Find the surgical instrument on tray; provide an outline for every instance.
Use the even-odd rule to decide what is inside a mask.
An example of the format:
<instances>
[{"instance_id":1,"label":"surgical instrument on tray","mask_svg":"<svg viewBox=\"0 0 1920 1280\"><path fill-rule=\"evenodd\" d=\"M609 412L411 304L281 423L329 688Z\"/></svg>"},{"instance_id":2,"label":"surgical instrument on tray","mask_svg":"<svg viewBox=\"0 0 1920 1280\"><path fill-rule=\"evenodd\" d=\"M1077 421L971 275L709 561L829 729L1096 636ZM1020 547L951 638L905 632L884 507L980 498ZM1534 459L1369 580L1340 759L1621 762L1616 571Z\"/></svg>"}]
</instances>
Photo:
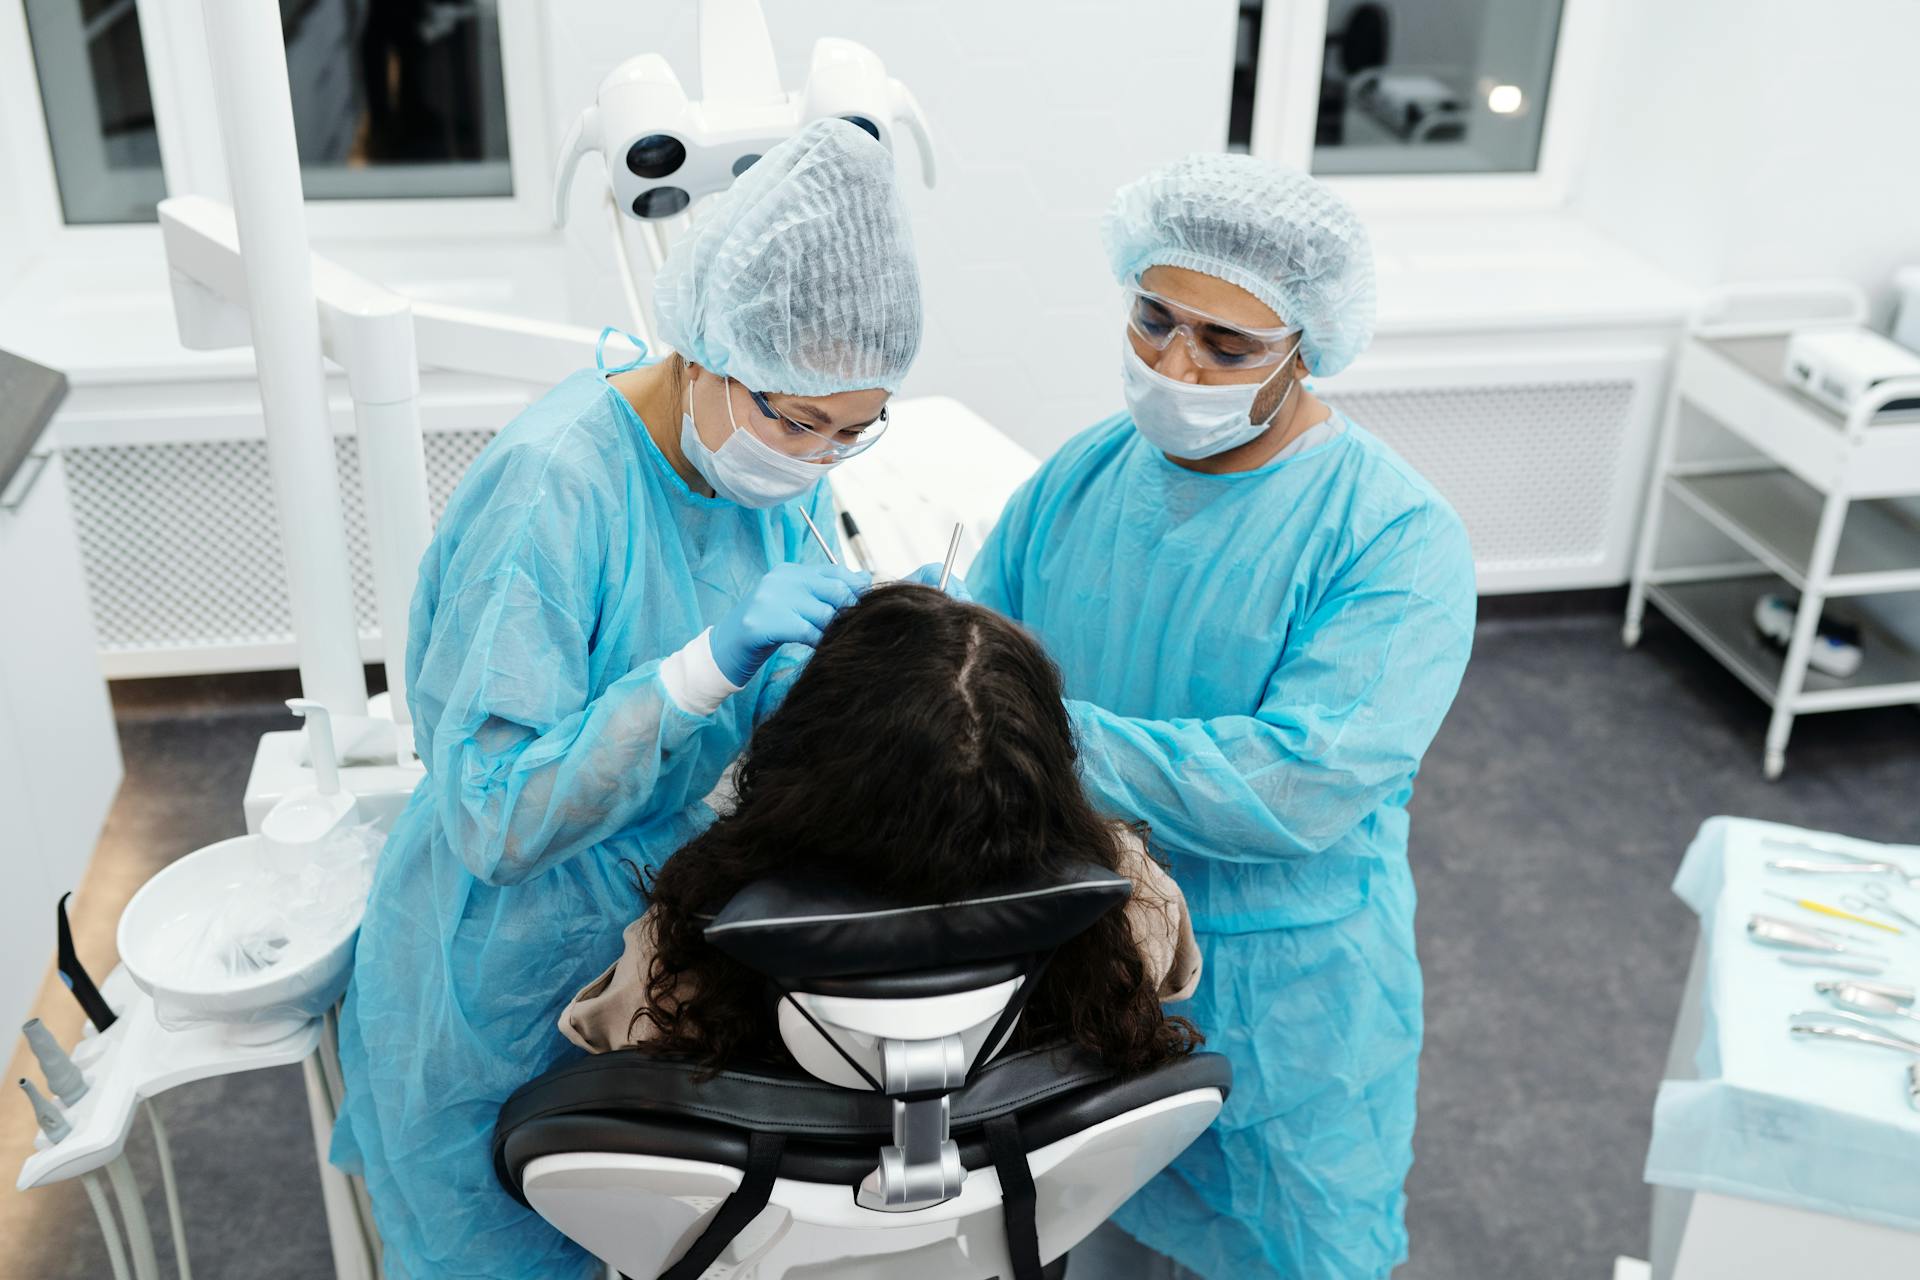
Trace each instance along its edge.
<instances>
[{"instance_id":1,"label":"surgical instrument on tray","mask_svg":"<svg viewBox=\"0 0 1920 1280\"><path fill-rule=\"evenodd\" d=\"M1820 849L1810 846L1770 840L1765 843L1803 849L1818 854L1819 858L1795 857L1769 860L1765 865L1769 870L1806 874L1848 875L1853 874L1891 874L1902 880L1910 888L1920 888L1920 874L1913 873L1903 864L1887 859L1869 859L1840 851Z\"/></svg>"},{"instance_id":2,"label":"surgical instrument on tray","mask_svg":"<svg viewBox=\"0 0 1920 1280\"><path fill-rule=\"evenodd\" d=\"M1893 906L1891 892L1884 883L1875 882L1861 886L1862 897L1858 895L1841 896L1840 900L1842 904L1858 910L1876 911L1899 920L1910 927L1920 931L1920 920Z\"/></svg>"},{"instance_id":3,"label":"surgical instrument on tray","mask_svg":"<svg viewBox=\"0 0 1920 1280\"><path fill-rule=\"evenodd\" d=\"M1885 972L1887 964L1883 961L1824 955L1809 955L1789 954L1778 956L1780 964L1797 967L1830 969L1853 974L1878 975Z\"/></svg>"},{"instance_id":4,"label":"surgical instrument on tray","mask_svg":"<svg viewBox=\"0 0 1920 1280\"><path fill-rule=\"evenodd\" d=\"M1799 898L1789 894L1768 890L1767 895L1814 913L1851 922L1898 935L1903 932L1900 928L1889 924L1811 899Z\"/></svg>"},{"instance_id":5,"label":"surgical instrument on tray","mask_svg":"<svg viewBox=\"0 0 1920 1280\"><path fill-rule=\"evenodd\" d=\"M938 589L944 592L947 586L957 554L964 525L963 522L956 522L946 554L938 584Z\"/></svg>"},{"instance_id":6,"label":"surgical instrument on tray","mask_svg":"<svg viewBox=\"0 0 1920 1280\"><path fill-rule=\"evenodd\" d=\"M1846 954L1864 954L1876 959L1883 958L1868 952L1862 952L1826 931L1800 925L1771 916L1756 914L1748 921L1747 932L1752 940L1762 945L1789 949Z\"/></svg>"},{"instance_id":7,"label":"surgical instrument on tray","mask_svg":"<svg viewBox=\"0 0 1920 1280\"><path fill-rule=\"evenodd\" d=\"M1843 986L1850 986L1874 993L1903 1006L1909 1006L1915 1003L1916 993L1914 988L1900 984L1875 981L1870 979L1850 978L1823 980L1815 983L1815 990L1823 994L1830 994L1831 990Z\"/></svg>"},{"instance_id":8,"label":"surgical instrument on tray","mask_svg":"<svg viewBox=\"0 0 1920 1280\"><path fill-rule=\"evenodd\" d=\"M1825 1026L1796 1022L1789 1027L1790 1034L1803 1037L1829 1038L1873 1045L1911 1054L1920 1058L1920 1042L1915 1042L1887 1032L1875 1033L1844 1026Z\"/></svg>"},{"instance_id":9,"label":"surgical instrument on tray","mask_svg":"<svg viewBox=\"0 0 1920 1280\"><path fill-rule=\"evenodd\" d=\"M1920 1024L1920 1014L1915 1014L1896 1000L1855 983L1844 982L1824 983L1816 983L1816 988L1839 1008L1862 1014L1905 1018Z\"/></svg>"},{"instance_id":10,"label":"surgical instrument on tray","mask_svg":"<svg viewBox=\"0 0 1920 1280\"><path fill-rule=\"evenodd\" d=\"M838 566L839 560L805 509L797 508L814 539L828 559L831 564Z\"/></svg>"},{"instance_id":11,"label":"surgical instrument on tray","mask_svg":"<svg viewBox=\"0 0 1920 1280\"><path fill-rule=\"evenodd\" d=\"M875 572L875 562L856 521L850 511L842 510L840 514L840 520L846 544L857 564L858 568L868 572Z\"/></svg>"}]
</instances>

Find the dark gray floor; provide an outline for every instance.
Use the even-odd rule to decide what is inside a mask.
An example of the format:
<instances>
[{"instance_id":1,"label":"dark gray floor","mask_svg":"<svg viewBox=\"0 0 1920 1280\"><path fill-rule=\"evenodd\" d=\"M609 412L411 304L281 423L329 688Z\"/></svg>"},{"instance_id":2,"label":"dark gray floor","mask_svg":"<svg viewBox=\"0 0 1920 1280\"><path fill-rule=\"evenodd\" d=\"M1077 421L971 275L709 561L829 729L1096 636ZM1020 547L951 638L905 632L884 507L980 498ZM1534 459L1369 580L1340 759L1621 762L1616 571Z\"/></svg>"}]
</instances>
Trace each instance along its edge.
<instances>
[{"instance_id":1,"label":"dark gray floor","mask_svg":"<svg viewBox=\"0 0 1920 1280\"><path fill-rule=\"evenodd\" d=\"M1606 1280L1616 1254L1645 1255L1647 1194L1640 1180L1650 1110L1692 942L1693 919L1667 888L1682 851L1701 819L1720 812L1783 820L1880 839L1913 838L1910 794L1920 753L1920 722L1907 710L1807 718L1796 732L1785 780L1767 785L1758 772L1764 708L1657 617L1638 653L1620 649L1617 600L1610 594L1567 602L1488 602L1467 682L1422 774L1412 826L1429 1028L1410 1212L1412 1280L1503 1278ZM299 1075L291 1069L187 1087L167 1097L197 1277L324 1280L331 1275ZM118 699L129 774L113 822L142 825L183 850L237 832L244 775L258 734L285 725L271 681L189 691L208 700L183 717L177 691L124 690ZM60 1229L5 1246L0 1274L46 1280L103 1275L106 1258L79 1201ZM144 1131L133 1142L136 1163L151 1159Z\"/></svg>"}]
</instances>

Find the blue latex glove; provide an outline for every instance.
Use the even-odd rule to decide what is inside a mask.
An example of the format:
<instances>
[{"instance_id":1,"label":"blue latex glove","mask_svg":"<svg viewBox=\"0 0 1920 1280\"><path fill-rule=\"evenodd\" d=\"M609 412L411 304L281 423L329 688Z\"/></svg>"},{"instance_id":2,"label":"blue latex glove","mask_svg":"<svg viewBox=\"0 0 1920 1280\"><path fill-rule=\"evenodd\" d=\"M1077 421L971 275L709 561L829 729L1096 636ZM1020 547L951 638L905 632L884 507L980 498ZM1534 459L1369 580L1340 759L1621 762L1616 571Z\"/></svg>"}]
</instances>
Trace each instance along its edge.
<instances>
[{"instance_id":1,"label":"blue latex glove","mask_svg":"<svg viewBox=\"0 0 1920 1280\"><path fill-rule=\"evenodd\" d=\"M933 562L921 566L905 576L901 581L937 588L943 566L942 562ZM964 580L957 572L949 576L945 594L964 603L974 603L974 599Z\"/></svg>"},{"instance_id":2,"label":"blue latex glove","mask_svg":"<svg viewBox=\"0 0 1920 1280\"><path fill-rule=\"evenodd\" d=\"M871 584L872 574L836 566L791 563L775 567L712 629L711 646L717 666L734 684L745 686L780 646L791 642L814 646L838 610L852 604Z\"/></svg>"}]
</instances>

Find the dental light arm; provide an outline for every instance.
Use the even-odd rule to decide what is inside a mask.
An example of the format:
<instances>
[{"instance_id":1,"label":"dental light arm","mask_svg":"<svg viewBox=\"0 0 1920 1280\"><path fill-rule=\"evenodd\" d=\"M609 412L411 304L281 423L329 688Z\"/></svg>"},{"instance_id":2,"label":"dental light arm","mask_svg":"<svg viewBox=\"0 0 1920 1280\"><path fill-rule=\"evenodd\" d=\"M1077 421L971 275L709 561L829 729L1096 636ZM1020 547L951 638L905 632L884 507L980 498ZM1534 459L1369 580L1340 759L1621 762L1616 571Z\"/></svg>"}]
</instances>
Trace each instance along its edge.
<instances>
[{"instance_id":1,"label":"dental light arm","mask_svg":"<svg viewBox=\"0 0 1920 1280\"><path fill-rule=\"evenodd\" d=\"M396 725L408 726L405 660L409 608L417 566L432 534L418 400L420 366L551 385L591 362L596 331L449 306L413 302L315 254L309 257L323 352L344 369L354 405L380 626ZM161 201L159 212L182 343L199 350L240 346L251 342L245 266L231 209L205 197L185 196ZM350 616L317 618L312 625L355 628ZM404 760L409 744L403 741L397 756Z\"/></svg>"}]
</instances>

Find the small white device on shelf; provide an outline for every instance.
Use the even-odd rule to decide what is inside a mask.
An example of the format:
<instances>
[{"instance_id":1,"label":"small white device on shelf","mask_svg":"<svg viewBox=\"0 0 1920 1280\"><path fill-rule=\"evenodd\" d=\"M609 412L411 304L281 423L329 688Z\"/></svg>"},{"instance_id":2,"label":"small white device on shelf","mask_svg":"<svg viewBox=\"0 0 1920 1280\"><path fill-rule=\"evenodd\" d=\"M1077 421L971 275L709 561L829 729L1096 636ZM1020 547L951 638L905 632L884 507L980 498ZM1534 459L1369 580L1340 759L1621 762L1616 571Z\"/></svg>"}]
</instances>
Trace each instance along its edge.
<instances>
[{"instance_id":1,"label":"small white device on shelf","mask_svg":"<svg viewBox=\"0 0 1920 1280\"><path fill-rule=\"evenodd\" d=\"M1795 332L1788 337L1783 371L1786 382L1843 415L1879 385L1892 379L1920 377L1920 355L1866 328L1827 328ZM1891 401L1883 407L1882 413L1920 412L1920 396Z\"/></svg>"}]
</instances>

